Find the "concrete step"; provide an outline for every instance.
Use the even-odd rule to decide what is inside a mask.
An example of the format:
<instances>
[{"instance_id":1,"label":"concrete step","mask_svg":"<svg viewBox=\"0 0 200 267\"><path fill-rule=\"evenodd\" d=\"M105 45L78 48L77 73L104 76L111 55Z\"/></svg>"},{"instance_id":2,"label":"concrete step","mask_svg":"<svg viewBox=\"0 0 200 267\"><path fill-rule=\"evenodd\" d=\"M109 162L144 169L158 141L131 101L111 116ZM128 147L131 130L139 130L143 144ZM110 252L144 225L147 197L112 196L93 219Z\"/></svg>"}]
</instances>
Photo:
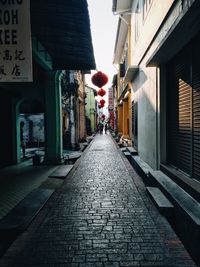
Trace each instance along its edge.
<instances>
[{"instance_id":1,"label":"concrete step","mask_svg":"<svg viewBox=\"0 0 200 267\"><path fill-rule=\"evenodd\" d=\"M54 178L65 179L66 177L69 173L73 167L75 165L65 165L63 166L64 165L60 166L47 177L52 178Z\"/></svg>"},{"instance_id":2,"label":"concrete step","mask_svg":"<svg viewBox=\"0 0 200 267\"><path fill-rule=\"evenodd\" d=\"M160 212L160 213L169 218L171 218L173 215L173 211L174 207L173 205L166 197L161 191L159 188L155 187L146 187L146 189L149 195L153 202Z\"/></svg>"},{"instance_id":3,"label":"concrete step","mask_svg":"<svg viewBox=\"0 0 200 267\"><path fill-rule=\"evenodd\" d=\"M132 154L130 155L136 155L139 153L132 147L126 147L126 150L130 153Z\"/></svg>"},{"instance_id":4,"label":"concrete step","mask_svg":"<svg viewBox=\"0 0 200 267\"><path fill-rule=\"evenodd\" d=\"M39 212L45 204L55 190L54 189L38 188L37 188L30 193L2 219L0 221L0 256L3 255L3 254L10 245L17 237L20 234L24 231L25 231L28 226L34 218Z\"/></svg>"},{"instance_id":5,"label":"concrete step","mask_svg":"<svg viewBox=\"0 0 200 267\"><path fill-rule=\"evenodd\" d=\"M89 143L95 138L92 136L90 136L85 139L87 139L87 143Z\"/></svg>"},{"instance_id":6,"label":"concrete step","mask_svg":"<svg viewBox=\"0 0 200 267\"><path fill-rule=\"evenodd\" d=\"M85 142L80 144L81 148L80 151L82 152L87 148L88 144L89 143Z\"/></svg>"},{"instance_id":7,"label":"concrete step","mask_svg":"<svg viewBox=\"0 0 200 267\"><path fill-rule=\"evenodd\" d=\"M0 231L1 235L7 234L6 233L6 231L10 231L8 232L15 231L22 231L26 229L26 228L32 220L44 205L49 198L55 190L51 189L39 188L37 188L30 193L15 207L2 219L0 221Z\"/></svg>"},{"instance_id":8,"label":"concrete step","mask_svg":"<svg viewBox=\"0 0 200 267\"><path fill-rule=\"evenodd\" d=\"M163 172L159 171L150 171L150 177L156 182L158 186L162 187L162 188L173 202L177 204L182 211L198 226L200 227L200 203L198 202L179 186L166 175Z\"/></svg>"},{"instance_id":9,"label":"concrete step","mask_svg":"<svg viewBox=\"0 0 200 267\"><path fill-rule=\"evenodd\" d=\"M81 154L76 154L72 155L68 154L70 155L65 155L64 158L64 163L67 164L71 164L69 163L74 164L81 156Z\"/></svg>"},{"instance_id":10,"label":"concrete step","mask_svg":"<svg viewBox=\"0 0 200 267\"><path fill-rule=\"evenodd\" d=\"M126 152L126 147L121 147L123 148L119 148L121 152Z\"/></svg>"},{"instance_id":11,"label":"concrete step","mask_svg":"<svg viewBox=\"0 0 200 267\"><path fill-rule=\"evenodd\" d=\"M129 161L130 163L131 161L131 153L127 151L125 151L123 152L125 156Z\"/></svg>"},{"instance_id":12,"label":"concrete step","mask_svg":"<svg viewBox=\"0 0 200 267\"><path fill-rule=\"evenodd\" d=\"M191 254L197 262L200 262L200 253L199 255L200 247L200 241L199 243L200 235L200 203L196 200L190 195L171 179L161 171L150 171L149 176L152 182L152 185L160 188L160 189L167 197L171 201L174 206L174 215L173 224L176 231L184 243L186 247Z\"/></svg>"},{"instance_id":13,"label":"concrete step","mask_svg":"<svg viewBox=\"0 0 200 267\"><path fill-rule=\"evenodd\" d=\"M151 184L149 180L149 172L154 170L145 162L138 156L133 156L132 154L131 159L131 163L132 165L136 171L142 178L145 184L145 185L150 186L151 186Z\"/></svg>"}]
</instances>

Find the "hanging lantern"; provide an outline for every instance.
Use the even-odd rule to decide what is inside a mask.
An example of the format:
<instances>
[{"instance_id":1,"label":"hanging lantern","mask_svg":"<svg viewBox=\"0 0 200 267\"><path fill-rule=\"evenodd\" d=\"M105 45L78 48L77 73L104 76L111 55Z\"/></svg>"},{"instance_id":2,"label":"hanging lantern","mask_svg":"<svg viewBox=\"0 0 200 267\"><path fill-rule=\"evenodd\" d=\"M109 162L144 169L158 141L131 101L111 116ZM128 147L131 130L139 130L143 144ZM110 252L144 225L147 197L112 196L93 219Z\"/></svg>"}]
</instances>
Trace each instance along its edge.
<instances>
[{"instance_id":1,"label":"hanging lantern","mask_svg":"<svg viewBox=\"0 0 200 267\"><path fill-rule=\"evenodd\" d=\"M104 120L105 119L105 115L103 113L102 115L102 119Z\"/></svg>"},{"instance_id":2,"label":"hanging lantern","mask_svg":"<svg viewBox=\"0 0 200 267\"><path fill-rule=\"evenodd\" d=\"M104 103L99 103L98 107L100 108L104 107Z\"/></svg>"},{"instance_id":3,"label":"hanging lantern","mask_svg":"<svg viewBox=\"0 0 200 267\"><path fill-rule=\"evenodd\" d=\"M102 87L99 91L98 89L98 92L97 92L99 96L103 97L106 93L106 92Z\"/></svg>"},{"instance_id":4,"label":"hanging lantern","mask_svg":"<svg viewBox=\"0 0 200 267\"><path fill-rule=\"evenodd\" d=\"M103 99L101 99L100 102L101 106L103 104L104 105L105 104L105 100Z\"/></svg>"},{"instance_id":5,"label":"hanging lantern","mask_svg":"<svg viewBox=\"0 0 200 267\"><path fill-rule=\"evenodd\" d=\"M97 73L93 75L91 80L93 84L100 88L105 85L108 81L108 76L102 72L100 71L97 72Z\"/></svg>"}]
</instances>

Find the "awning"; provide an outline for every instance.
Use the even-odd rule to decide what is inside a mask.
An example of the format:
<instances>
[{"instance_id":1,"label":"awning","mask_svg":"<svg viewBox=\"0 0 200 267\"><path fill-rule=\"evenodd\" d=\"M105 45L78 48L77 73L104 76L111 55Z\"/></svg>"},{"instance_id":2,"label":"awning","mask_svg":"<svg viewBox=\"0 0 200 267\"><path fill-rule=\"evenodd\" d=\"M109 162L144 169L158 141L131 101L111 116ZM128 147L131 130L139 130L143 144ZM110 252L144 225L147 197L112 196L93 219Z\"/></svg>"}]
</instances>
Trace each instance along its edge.
<instances>
[{"instance_id":1,"label":"awning","mask_svg":"<svg viewBox=\"0 0 200 267\"><path fill-rule=\"evenodd\" d=\"M129 82L133 81L139 69L139 67L137 66L129 66L127 69L127 70L124 77L124 84L128 83Z\"/></svg>"},{"instance_id":2,"label":"awning","mask_svg":"<svg viewBox=\"0 0 200 267\"><path fill-rule=\"evenodd\" d=\"M34 36L41 42L52 58L53 62L53 69L58 70L64 69L79 70L90 70L96 68L93 50L88 9L87 2L86 0L50 0L46 1L42 0L31 0L31 18L32 36Z\"/></svg>"}]
</instances>

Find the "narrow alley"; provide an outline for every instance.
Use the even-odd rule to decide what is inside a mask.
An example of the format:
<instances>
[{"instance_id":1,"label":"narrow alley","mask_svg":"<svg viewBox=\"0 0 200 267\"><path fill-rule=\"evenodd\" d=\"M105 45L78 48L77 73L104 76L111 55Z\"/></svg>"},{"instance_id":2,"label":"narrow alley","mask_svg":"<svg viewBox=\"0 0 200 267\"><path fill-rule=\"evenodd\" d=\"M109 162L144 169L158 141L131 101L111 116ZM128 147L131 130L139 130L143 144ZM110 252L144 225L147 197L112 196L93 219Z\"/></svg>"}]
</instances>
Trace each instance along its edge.
<instances>
[{"instance_id":1,"label":"narrow alley","mask_svg":"<svg viewBox=\"0 0 200 267\"><path fill-rule=\"evenodd\" d=\"M69 174L60 188L56 190L45 206L28 228L11 246L0 261L0 267L21 267L26 266L49 267L53 266L78 267L123 267L127 266L186 267L191 267L195 266L188 253L168 222L158 211L148 196L142 180L136 173L115 142L110 134L97 134Z\"/></svg>"}]
</instances>

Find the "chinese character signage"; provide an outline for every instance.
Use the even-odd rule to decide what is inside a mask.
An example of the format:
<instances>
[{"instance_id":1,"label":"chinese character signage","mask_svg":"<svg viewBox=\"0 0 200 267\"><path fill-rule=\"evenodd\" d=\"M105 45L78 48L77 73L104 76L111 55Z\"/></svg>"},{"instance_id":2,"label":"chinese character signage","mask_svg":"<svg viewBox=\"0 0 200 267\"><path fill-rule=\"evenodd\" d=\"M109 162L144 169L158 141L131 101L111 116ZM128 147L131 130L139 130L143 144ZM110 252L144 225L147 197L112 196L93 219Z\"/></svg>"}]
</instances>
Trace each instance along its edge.
<instances>
[{"instance_id":1,"label":"chinese character signage","mask_svg":"<svg viewBox=\"0 0 200 267\"><path fill-rule=\"evenodd\" d=\"M30 0L1 0L0 3L0 82L32 82L32 54L31 41L30 18Z\"/></svg>"},{"instance_id":2,"label":"chinese character signage","mask_svg":"<svg viewBox=\"0 0 200 267\"><path fill-rule=\"evenodd\" d=\"M114 124L115 120L114 115L113 109L114 111L114 98L113 91L113 87L110 87L108 90L108 103L109 119L110 125L113 130L114 128Z\"/></svg>"},{"instance_id":3,"label":"chinese character signage","mask_svg":"<svg viewBox=\"0 0 200 267\"><path fill-rule=\"evenodd\" d=\"M114 105L113 92L113 88L112 87L108 89L108 107L109 111L113 111Z\"/></svg>"}]
</instances>

